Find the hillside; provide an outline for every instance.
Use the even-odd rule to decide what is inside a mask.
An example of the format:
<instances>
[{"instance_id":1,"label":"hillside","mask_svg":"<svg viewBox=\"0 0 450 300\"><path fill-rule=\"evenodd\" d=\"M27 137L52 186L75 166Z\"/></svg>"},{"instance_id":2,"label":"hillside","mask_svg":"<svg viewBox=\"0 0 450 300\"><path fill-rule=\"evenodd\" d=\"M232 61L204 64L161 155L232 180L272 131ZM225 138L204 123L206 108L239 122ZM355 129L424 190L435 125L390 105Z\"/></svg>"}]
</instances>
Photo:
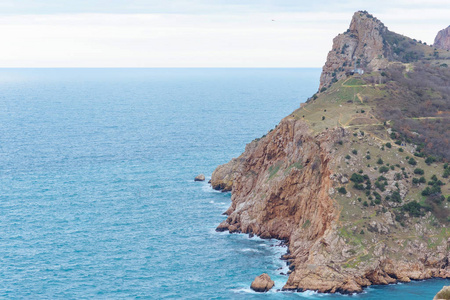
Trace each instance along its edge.
<instances>
[{"instance_id":1,"label":"hillside","mask_svg":"<svg viewBox=\"0 0 450 300\"><path fill-rule=\"evenodd\" d=\"M383 23L366 12L356 12L347 31L335 38L322 73L319 91L266 135L249 143L241 156L215 169L212 178L212 187L232 191L232 204L226 212L227 217L216 230L256 234L264 238L277 238L289 242L289 253L284 257L290 265L289 279L283 289L300 291L309 289L324 292L360 292L365 286L436 277L450 277L450 270L448 266L450 234L450 168L446 162L450 159L449 143L450 137L450 53L390 31Z\"/></svg>"}]
</instances>

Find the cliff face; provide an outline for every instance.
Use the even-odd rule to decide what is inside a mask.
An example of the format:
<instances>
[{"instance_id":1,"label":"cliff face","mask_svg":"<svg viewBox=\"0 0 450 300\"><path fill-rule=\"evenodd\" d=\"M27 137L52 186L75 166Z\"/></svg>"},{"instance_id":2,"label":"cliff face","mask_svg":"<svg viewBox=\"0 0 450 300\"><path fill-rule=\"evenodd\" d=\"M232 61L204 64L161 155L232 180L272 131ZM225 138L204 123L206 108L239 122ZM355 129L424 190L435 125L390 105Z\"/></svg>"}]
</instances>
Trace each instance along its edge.
<instances>
[{"instance_id":1,"label":"cliff face","mask_svg":"<svg viewBox=\"0 0 450 300\"><path fill-rule=\"evenodd\" d=\"M438 32L437 36L435 37L434 44L435 47L446 50L450 50L450 26L448 26L448 27Z\"/></svg>"},{"instance_id":2,"label":"cliff face","mask_svg":"<svg viewBox=\"0 0 450 300\"><path fill-rule=\"evenodd\" d=\"M349 29L344 33L339 35L333 39L333 43L332 50L328 53L327 60L323 68L320 80L319 90L330 85L332 83L346 77L345 73L352 70L356 67L367 72L385 67L387 63L385 56L385 51L383 35L388 31L382 22L367 13L361 12L356 12L353 16Z\"/></svg>"},{"instance_id":3,"label":"cliff face","mask_svg":"<svg viewBox=\"0 0 450 300\"><path fill-rule=\"evenodd\" d=\"M331 158L329 153L334 142L342 137L345 132L340 129L332 130L316 137L312 136L308 133L308 126L303 122L290 118L286 118L278 125L277 129L270 133L264 138L247 146L245 153L246 159L241 162L240 172L237 173L233 183L232 205L227 211L228 218L219 225L218 229L233 232L253 233L264 238L273 237L284 240L290 240L292 236L305 241L306 245L298 246L305 251L311 247L311 242L322 236L329 230L337 212L332 200L328 195L327 191L331 188L330 171L328 165Z\"/></svg>"},{"instance_id":4,"label":"cliff face","mask_svg":"<svg viewBox=\"0 0 450 300\"><path fill-rule=\"evenodd\" d=\"M336 37L321 77L321 85L329 88L282 120L276 128L265 136L250 143L241 156L217 168L212 175L211 183L213 188L232 192L231 205L226 212L227 218L217 227L218 231L254 234L264 238L275 238L287 241L290 250L284 257L289 263L289 277L284 287L285 290L354 293L371 284L384 284L436 277L450 278L450 208L443 195L450 195L450 167L429 158L410 140L419 133L404 138L389 125L397 120L378 119L380 102L396 99L396 105L402 107L398 85L407 78L415 78L427 64L434 68L430 78L445 77L450 58L442 58L446 53L442 50L435 56L436 62L430 63L434 49L405 37L389 32L383 24L365 12L357 12L353 17L349 31ZM352 76L343 72L329 75L331 70L347 67L357 57L366 70L374 70L371 74ZM441 108L450 99L445 90L434 89L434 98L438 99ZM447 118L443 113L432 114L431 121L440 121L433 125L446 124ZM417 65L401 62L421 58L420 52L428 60ZM414 115L409 122L415 122L421 117ZM412 101L407 92L404 101Z\"/></svg>"}]
</instances>

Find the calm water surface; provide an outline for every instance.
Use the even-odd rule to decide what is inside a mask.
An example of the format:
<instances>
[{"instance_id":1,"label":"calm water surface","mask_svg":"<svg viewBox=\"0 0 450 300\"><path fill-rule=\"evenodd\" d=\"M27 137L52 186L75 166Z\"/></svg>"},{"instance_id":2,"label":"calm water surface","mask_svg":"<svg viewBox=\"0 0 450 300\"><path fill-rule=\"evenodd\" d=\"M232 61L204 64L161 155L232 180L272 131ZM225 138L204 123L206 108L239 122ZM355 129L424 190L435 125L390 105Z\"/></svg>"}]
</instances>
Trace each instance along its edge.
<instances>
[{"instance_id":1,"label":"calm water surface","mask_svg":"<svg viewBox=\"0 0 450 300\"><path fill-rule=\"evenodd\" d=\"M255 294L248 288L255 276L267 271L276 282L276 288L281 288L287 279L285 266L279 258L286 248L277 246L278 242L214 232L215 227L225 218L222 214L230 204L230 194L212 191L206 183L197 183L192 180L199 173L204 173L209 177L216 166L238 156L248 142L263 135L316 91L320 69L0 69L0 298L48 298L143 298L232 299L273 298L278 299L311 298L340 299L349 296L275 292ZM369 288L365 293L350 298L358 299L430 299L448 280L431 280L422 282Z\"/></svg>"}]
</instances>

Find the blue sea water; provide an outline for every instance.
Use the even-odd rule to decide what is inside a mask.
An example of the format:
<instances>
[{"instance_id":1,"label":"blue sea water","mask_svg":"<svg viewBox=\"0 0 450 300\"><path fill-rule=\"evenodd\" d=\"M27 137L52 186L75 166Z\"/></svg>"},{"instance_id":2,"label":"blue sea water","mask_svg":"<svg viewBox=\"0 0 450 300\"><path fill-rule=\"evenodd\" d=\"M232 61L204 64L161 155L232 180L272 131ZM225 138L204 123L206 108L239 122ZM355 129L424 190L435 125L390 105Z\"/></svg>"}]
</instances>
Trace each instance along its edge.
<instances>
[{"instance_id":1,"label":"blue sea water","mask_svg":"<svg viewBox=\"0 0 450 300\"><path fill-rule=\"evenodd\" d=\"M243 299L341 299L350 297L339 295L320 295L313 292L295 293L276 291L286 282L286 266L279 258L286 250L274 240L263 240L238 234L218 233L213 229L225 218L222 214L230 204L230 194L213 191L206 182L194 182L193 178L199 173L204 173L209 177L216 166L238 156L248 142L263 135L316 91L320 69L0 69L0 298L40 299L47 298L81 299L86 298L124 299L128 298ZM450 282L445 280L430 280L396 285L371 287L349 299L431 299L442 286ZM251 281L262 272L267 272L276 281L276 288L266 294L255 294L249 288Z\"/></svg>"}]
</instances>

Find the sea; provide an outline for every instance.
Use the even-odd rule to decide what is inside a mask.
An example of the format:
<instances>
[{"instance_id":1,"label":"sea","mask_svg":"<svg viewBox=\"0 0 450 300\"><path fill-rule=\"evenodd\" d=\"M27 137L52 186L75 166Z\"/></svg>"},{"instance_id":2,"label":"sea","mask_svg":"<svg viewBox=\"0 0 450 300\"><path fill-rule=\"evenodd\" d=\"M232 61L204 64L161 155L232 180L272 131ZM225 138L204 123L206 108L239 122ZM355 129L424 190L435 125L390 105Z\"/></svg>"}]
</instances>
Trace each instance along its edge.
<instances>
[{"instance_id":1,"label":"sea","mask_svg":"<svg viewBox=\"0 0 450 300\"><path fill-rule=\"evenodd\" d=\"M287 266L279 257L287 251L277 240L264 240L242 234L217 233L214 228L226 217L222 214L230 204L230 193L215 192L207 182L216 167L243 153L246 143L265 134L315 92L318 86L321 69L206 69L0 69L0 298L5 299L406 299L431 299L449 280L414 281L410 283L369 287L361 294L351 296L321 294L311 291L300 293L280 291L287 279ZM249 287L254 278L264 272L268 273L275 282L275 288L264 294L255 293ZM202 172L207 178L206 182L194 182L194 177Z\"/></svg>"}]
</instances>

